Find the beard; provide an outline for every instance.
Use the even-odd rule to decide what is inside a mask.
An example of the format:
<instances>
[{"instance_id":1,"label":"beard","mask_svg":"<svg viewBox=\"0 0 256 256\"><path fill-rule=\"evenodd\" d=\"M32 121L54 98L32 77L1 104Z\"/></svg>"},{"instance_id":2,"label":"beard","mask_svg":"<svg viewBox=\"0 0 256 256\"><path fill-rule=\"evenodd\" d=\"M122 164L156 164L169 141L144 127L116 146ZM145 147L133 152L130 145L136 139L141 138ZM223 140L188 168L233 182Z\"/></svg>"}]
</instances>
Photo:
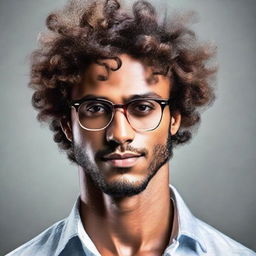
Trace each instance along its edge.
<instances>
[{"instance_id":1,"label":"beard","mask_svg":"<svg viewBox=\"0 0 256 256\"><path fill-rule=\"evenodd\" d=\"M162 166L168 162L172 156L173 150L171 134L169 132L167 140L165 144L158 144L154 146L152 154L153 158L150 162L147 168L148 172L147 176L143 180L139 182L130 182L126 180L120 181L116 181L109 183L107 183L102 173L99 169L90 159L86 151L80 146L76 144L73 145L73 150L74 154L77 164L81 166L84 170L86 174L92 181L95 186L103 192L111 196L116 198L127 197L133 196L138 194L145 190L148 184ZM129 146L125 149L134 152L142 152L147 153L147 149L139 150L138 150ZM114 150L115 149L107 150L113 152Z\"/></svg>"}]
</instances>

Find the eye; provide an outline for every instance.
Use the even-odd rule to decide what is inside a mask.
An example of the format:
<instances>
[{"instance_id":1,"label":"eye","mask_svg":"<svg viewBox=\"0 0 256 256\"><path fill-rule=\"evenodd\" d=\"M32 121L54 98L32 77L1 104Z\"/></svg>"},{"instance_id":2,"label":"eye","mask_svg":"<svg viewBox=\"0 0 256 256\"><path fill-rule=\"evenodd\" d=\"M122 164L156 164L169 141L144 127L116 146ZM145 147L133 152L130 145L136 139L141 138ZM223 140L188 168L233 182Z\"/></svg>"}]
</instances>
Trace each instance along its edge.
<instances>
[{"instance_id":1,"label":"eye","mask_svg":"<svg viewBox=\"0 0 256 256\"><path fill-rule=\"evenodd\" d=\"M103 103L99 102L92 102L88 103L85 103L81 105L79 111L82 116L87 117L94 117L103 115L110 112L108 111L110 111L108 106Z\"/></svg>"},{"instance_id":2,"label":"eye","mask_svg":"<svg viewBox=\"0 0 256 256\"><path fill-rule=\"evenodd\" d=\"M105 112L105 107L103 105L99 104L95 104L86 108L86 111L93 113L100 113Z\"/></svg>"},{"instance_id":3,"label":"eye","mask_svg":"<svg viewBox=\"0 0 256 256\"><path fill-rule=\"evenodd\" d=\"M130 107L129 110L132 115L142 116L145 115L152 113L153 110L154 112L155 106L151 102L145 101L137 101L139 102L134 102L128 107Z\"/></svg>"},{"instance_id":4,"label":"eye","mask_svg":"<svg viewBox=\"0 0 256 256\"><path fill-rule=\"evenodd\" d=\"M151 110L152 108L152 107L145 104L144 105L142 104L139 105L135 107L137 108L135 108L137 111L146 112Z\"/></svg>"}]
</instances>

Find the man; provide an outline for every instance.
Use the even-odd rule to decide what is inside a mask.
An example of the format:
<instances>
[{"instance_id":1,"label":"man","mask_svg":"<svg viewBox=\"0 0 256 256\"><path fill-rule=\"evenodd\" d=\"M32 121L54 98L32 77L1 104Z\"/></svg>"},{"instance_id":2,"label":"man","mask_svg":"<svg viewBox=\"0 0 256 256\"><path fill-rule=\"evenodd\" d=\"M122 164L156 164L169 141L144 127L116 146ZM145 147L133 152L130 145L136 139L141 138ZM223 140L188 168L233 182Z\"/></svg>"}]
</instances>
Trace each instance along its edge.
<instances>
[{"instance_id":1,"label":"man","mask_svg":"<svg viewBox=\"0 0 256 256\"><path fill-rule=\"evenodd\" d=\"M200 121L199 108L213 102L214 95L210 80L216 70L206 64L214 54L209 45L204 45L197 42L192 31L183 22L187 19L178 19L172 23L167 20L160 22L153 7L147 2L141 1L135 3L131 13L122 9L118 1L72 1L62 10L49 15L47 19L48 31L40 36L41 48L34 52L32 59L31 85L35 90L32 101L35 108L39 110L38 120L49 122L54 135L54 139L67 154L70 160L78 164L80 183L80 195L69 217L57 223L29 242L7 255L104 255L254 255L256 254L193 216L174 187L169 187L169 167L168 162L172 155L173 146L187 142L191 137L191 129Z\"/></svg>"}]
</instances>

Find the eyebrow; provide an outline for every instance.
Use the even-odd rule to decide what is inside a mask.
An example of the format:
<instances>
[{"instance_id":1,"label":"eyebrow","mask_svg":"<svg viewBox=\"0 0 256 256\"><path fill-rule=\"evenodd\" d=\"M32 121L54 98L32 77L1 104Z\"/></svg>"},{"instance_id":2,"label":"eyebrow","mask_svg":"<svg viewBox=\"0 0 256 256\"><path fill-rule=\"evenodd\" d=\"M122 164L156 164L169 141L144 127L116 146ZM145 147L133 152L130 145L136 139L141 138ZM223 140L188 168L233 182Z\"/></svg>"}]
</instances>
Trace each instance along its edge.
<instances>
[{"instance_id":1,"label":"eyebrow","mask_svg":"<svg viewBox=\"0 0 256 256\"><path fill-rule=\"evenodd\" d=\"M162 99L162 98L159 94L152 92L148 93L142 94L135 94L130 96L123 101L127 102L136 99L153 98L155 98ZM107 97L96 95L90 94L78 99L72 101L80 101L85 100L104 99L110 101L112 100Z\"/></svg>"}]
</instances>

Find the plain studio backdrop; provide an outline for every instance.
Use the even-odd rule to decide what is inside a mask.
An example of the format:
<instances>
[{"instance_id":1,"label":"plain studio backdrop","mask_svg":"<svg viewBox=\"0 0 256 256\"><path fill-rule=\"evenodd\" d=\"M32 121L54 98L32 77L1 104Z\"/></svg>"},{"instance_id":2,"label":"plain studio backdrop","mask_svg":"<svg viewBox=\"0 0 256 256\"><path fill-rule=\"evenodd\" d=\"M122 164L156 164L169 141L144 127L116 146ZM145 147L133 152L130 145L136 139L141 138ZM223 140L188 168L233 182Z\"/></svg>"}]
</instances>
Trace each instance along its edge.
<instances>
[{"instance_id":1,"label":"plain studio backdrop","mask_svg":"<svg viewBox=\"0 0 256 256\"><path fill-rule=\"evenodd\" d=\"M256 200L255 145L256 117L255 112L256 82L256 29L256 0L164 0L153 2L162 13L166 9L178 8L193 9L199 13L200 22L193 26L200 39L213 41L218 47L218 58L219 70L217 82L217 98L214 105L202 114L202 122L197 133L189 144L176 149L171 164L171 181L177 188L195 215L246 246L256 250ZM32 91L27 86L29 79L29 54L36 46L37 34L43 29L47 14L54 9L63 6L65 0L36 0L0 0L0 73L1 77L0 98L1 123L0 144L1 169L0 178L0 238L0 255L4 254L32 238L57 221L68 215L79 193L76 166L69 163L64 154L59 152L57 145L53 142L51 132L36 121L36 112L32 109L31 102Z\"/></svg>"}]
</instances>

